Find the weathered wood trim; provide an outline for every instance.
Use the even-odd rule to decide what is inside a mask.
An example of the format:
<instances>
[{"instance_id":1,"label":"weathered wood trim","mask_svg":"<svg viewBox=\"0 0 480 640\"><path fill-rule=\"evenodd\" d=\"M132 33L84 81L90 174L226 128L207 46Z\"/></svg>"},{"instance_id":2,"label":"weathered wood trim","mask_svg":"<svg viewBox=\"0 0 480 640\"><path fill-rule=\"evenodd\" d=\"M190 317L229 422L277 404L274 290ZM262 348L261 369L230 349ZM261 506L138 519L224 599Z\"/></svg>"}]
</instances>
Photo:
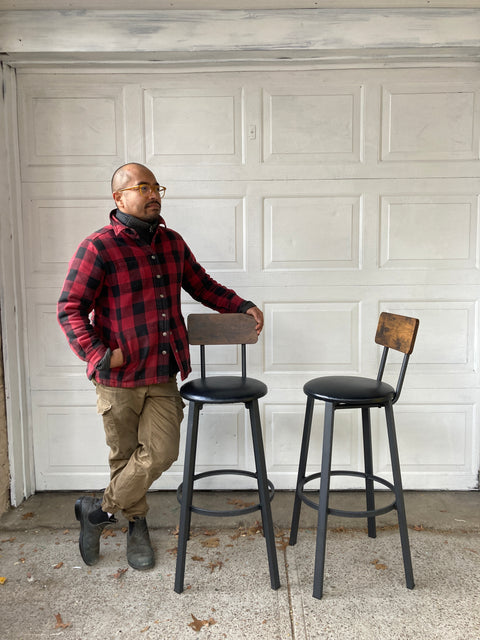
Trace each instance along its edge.
<instances>
[{"instance_id":1,"label":"weathered wood trim","mask_svg":"<svg viewBox=\"0 0 480 640\"><path fill-rule=\"evenodd\" d=\"M0 103L0 200L3 204L0 219L0 302L7 428L8 448L11 482L11 503L15 506L35 491L34 478L31 428L28 423L28 412L26 396L24 328L25 324L23 299L22 272L18 243L20 236L19 224L21 219L20 208L18 145L16 114L16 80L14 70L1 62L0 67L0 82L1 86Z\"/></svg>"},{"instance_id":2,"label":"weathered wood trim","mask_svg":"<svg viewBox=\"0 0 480 640\"><path fill-rule=\"evenodd\" d=\"M3 369L3 355L1 329L1 312L0 315L0 515L9 507L10 483L10 476L8 454L7 422L6 417L5 392Z\"/></svg>"},{"instance_id":3,"label":"weathered wood trim","mask_svg":"<svg viewBox=\"0 0 480 640\"><path fill-rule=\"evenodd\" d=\"M0 23L0 36L1 50L13 57L17 54L81 52L113 54L120 52L140 53L144 52L273 51L305 50L326 51L376 49L412 49L479 48L480 11L472 9L457 10L423 9L371 10L334 9L305 10L270 10L193 11L171 10L132 11L112 10L70 11L3 11Z\"/></svg>"},{"instance_id":4,"label":"weathered wood trim","mask_svg":"<svg viewBox=\"0 0 480 640\"><path fill-rule=\"evenodd\" d=\"M443 8L459 9L464 8L480 8L480 0L140 0L134 4L137 10L255 10L306 9L361 9L424 8L428 9ZM104 9L127 10L132 9L132 0L42 0L42 10L83 10ZM0 10L38 10L39 0L0 0Z\"/></svg>"}]
</instances>

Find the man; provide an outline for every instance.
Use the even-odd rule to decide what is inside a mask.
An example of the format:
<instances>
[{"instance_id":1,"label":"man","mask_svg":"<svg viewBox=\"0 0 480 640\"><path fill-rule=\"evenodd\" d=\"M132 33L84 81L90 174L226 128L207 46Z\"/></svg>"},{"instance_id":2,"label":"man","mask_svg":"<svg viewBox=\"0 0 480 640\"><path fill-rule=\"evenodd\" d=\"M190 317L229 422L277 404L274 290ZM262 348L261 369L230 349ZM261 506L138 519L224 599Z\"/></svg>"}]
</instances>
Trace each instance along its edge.
<instances>
[{"instance_id":1,"label":"man","mask_svg":"<svg viewBox=\"0 0 480 640\"><path fill-rule=\"evenodd\" d=\"M98 562L101 531L106 525L116 521L114 514L121 510L129 522L127 541L127 560L137 571L152 568L155 562L146 522L147 506L146 493L153 482L177 459L183 408L176 381L178 371L183 381L191 371L187 334L180 307L181 287L195 299L220 312L246 312L257 320L257 333L263 328L263 314L255 305L213 280L198 263L182 237L167 227L161 215L161 202L165 191L148 168L138 163L129 163L117 169L112 178L112 192L116 207L110 214L110 224L90 235L81 243L71 262L58 305L58 319L74 352L87 363L87 374L96 386L98 411L103 417L106 440L109 447L110 481L101 500L85 496L76 500L75 513L81 527L79 542L81 555L87 566Z\"/></svg>"}]
</instances>

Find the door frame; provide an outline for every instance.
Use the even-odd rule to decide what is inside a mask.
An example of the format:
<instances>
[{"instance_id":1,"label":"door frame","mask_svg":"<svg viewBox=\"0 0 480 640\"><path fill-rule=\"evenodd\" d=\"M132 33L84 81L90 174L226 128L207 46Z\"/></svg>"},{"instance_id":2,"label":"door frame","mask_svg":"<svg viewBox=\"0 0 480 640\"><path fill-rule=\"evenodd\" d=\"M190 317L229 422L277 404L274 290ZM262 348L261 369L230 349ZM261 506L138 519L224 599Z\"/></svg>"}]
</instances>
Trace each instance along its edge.
<instances>
[{"instance_id":1,"label":"door frame","mask_svg":"<svg viewBox=\"0 0 480 640\"><path fill-rule=\"evenodd\" d=\"M22 221L21 208L20 176L16 108L16 74L13 68L4 63L0 63L0 79L3 89L3 99L0 103L0 200L3 204L0 220L0 308L1 318L7 428L8 450L10 477L10 502L15 507L35 491L32 433L28 416L27 383L25 367L26 358L25 309L24 301L23 270L19 243Z\"/></svg>"}]
</instances>

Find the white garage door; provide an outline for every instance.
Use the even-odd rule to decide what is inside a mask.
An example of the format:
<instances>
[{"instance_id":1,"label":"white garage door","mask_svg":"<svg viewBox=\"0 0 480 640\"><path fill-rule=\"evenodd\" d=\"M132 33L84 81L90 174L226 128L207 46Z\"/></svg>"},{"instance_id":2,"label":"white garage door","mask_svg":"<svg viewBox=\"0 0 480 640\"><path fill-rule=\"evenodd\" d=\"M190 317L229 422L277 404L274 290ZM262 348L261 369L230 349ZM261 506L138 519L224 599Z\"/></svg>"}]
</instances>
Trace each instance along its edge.
<instances>
[{"instance_id":1,"label":"white garage door","mask_svg":"<svg viewBox=\"0 0 480 640\"><path fill-rule=\"evenodd\" d=\"M479 457L479 227L480 85L478 67L392 68L253 71L103 73L92 70L18 70L18 107L23 205L23 244L31 418L33 425L37 490L101 488L108 480L107 454L101 420L96 414L94 390L85 377L85 367L69 349L56 321L55 307L69 260L81 239L105 223L112 204L108 186L113 169L127 161L145 162L168 188L163 210L168 225L180 231L210 274L265 310L266 327L258 345L249 349L249 373L264 380L270 389L261 406L269 474L278 488L293 488L304 412L303 383L321 373L375 374L380 353L373 340L379 311L386 310L420 317L420 330L401 402L397 406L400 453L406 488L468 489L476 486ZM241 407L205 410L199 458L200 471L217 465L243 468L252 465L248 431ZM333 460L336 467L358 470L361 459L358 414L340 414ZM376 419L375 457L377 471L389 476L383 422ZM212 358L215 371L229 371L239 358L235 349L216 349ZM310 468L319 471L322 413L319 406ZM180 461L155 484L155 488L176 488L182 469ZM185 296L184 314L202 309ZM398 358L387 372L390 377L398 371Z\"/></svg>"}]
</instances>

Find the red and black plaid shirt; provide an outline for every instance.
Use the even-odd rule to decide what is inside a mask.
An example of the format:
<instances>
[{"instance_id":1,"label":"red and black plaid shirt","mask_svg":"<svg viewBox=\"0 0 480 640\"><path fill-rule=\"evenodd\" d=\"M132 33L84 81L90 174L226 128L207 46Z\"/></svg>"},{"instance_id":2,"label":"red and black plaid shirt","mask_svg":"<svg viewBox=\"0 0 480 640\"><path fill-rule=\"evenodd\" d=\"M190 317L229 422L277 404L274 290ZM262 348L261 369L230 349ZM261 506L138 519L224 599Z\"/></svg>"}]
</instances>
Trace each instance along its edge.
<instances>
[{"instance_id":1,"label":"red and black plaid shirt","mask_svg":"<svg viewBox=\"0 0 480 640\"><path fill-rule=\"evenodd\" d=\"M80 245L71 261L58 305L58 319L74 352L87 363L87 375L108 386L119 387L134 387L168 381L170 349L174 355L183 380L191 372L187 333L180 306L181 287L185 289L194 299L219 312L238 312L244 309L246 301L211 278L200 265L183 239L178 233L166 227L162 218L150 245L140 241L137 232L119 222L111 211L111 223L86 238ZM123 351L124 366L104 371L95 369L109 349L119 348Z\"/></svg>"}]
</instances>

